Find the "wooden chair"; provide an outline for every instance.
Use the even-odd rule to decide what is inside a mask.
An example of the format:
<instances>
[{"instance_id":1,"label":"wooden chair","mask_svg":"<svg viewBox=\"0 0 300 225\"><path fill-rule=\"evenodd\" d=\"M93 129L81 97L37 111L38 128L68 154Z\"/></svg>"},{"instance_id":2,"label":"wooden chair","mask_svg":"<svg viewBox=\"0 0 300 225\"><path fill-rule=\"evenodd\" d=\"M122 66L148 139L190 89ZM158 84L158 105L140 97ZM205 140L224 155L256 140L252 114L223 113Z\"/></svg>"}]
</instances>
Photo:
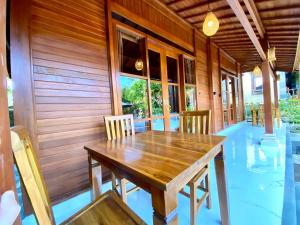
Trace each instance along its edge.
<instances>
[{"instance_id":1,"label":"wooden chair","mask_svg":"<svg viewBox=\"0 0 300 225\"><path fill-rule=\"evenodd\" d=\"M109 116L105 116L104 119L106 128L107 138L108 140L112 140L121 138L127 136L134 136L135 132L133 116L132 114L128 114L130 115ZM118 184L117 186L117 179L119 182L121 197L124 202L127 203L127 195L130 193L139 189L140 188L136 186L127 191L126 187L129 182L128 180L124 178L119 179L121 178L116 179L115 175L112 172L112 186L113 190L117 190Z\"/></svg>"},{"instance_id":2,"label":"wooden chair","mask_svg":"<svg viewBox=\"0 0 300 225\"><path fill-rule=\"evenodd\" d=\"M211 202L210 181L210 167L208 163L188 184L190 188L190 194L181 189L182 194L190 198L190 210L191 224L194 225L197 223L197 214L198 210L206 199L207 206L210 210L211 206ZM203 111L184 112L180 113L180 132L187 133L210 134L211 110L205 110ZM197 198L197 189L198 189L204 192L201 198Z\"/></svg>"},{"instance_id":3,"label":"wooden chair","mask_svg":"<svg viewBox=\"0 0 300 225\"><path fill-rule=\"evenodd\" d=\"M23 127L18 126L11 129L12 148L15 161L26 190L33 208L38 224L45 225L55 225L55 222L46 186L40 170L39 164L29 137L27 133ZM120 200L116 193L109 191L101 196L62 224L93 225L103 224L107 225L112 224L145 224L134 212L129 209L127 205Z\"/></svg>"}]
</instances>

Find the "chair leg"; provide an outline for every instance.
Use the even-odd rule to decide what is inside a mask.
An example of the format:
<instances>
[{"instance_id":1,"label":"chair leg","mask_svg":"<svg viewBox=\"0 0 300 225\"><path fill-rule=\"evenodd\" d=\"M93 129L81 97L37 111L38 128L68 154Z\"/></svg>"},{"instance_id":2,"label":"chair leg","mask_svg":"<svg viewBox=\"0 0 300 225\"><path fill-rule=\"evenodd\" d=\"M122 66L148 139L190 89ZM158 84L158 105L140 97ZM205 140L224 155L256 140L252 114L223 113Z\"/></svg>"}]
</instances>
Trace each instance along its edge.
<instances>
[{"instance_id":1,"label":"chair leg","mask_svg":"<svg viewBox=\"0 0 300 225\"><path fill-rule=\"evenodd\" d=\"M116 177L114 173L111 173L112 188L112 190L118 193L116 179Z\"/></svg>"},{"instance_id":2,"label":"chair leg","mask_svg":"<svg viewBox=\"0 0 300 225\"><path fill-rule=\"evenodd\" d=\"M197 223L197 184L193 182L191 182L190 185L190 221L191 219L190 224L192 225L196 225Z\"/></svg>"},{"instance_id":3,"label":"chair leg","mask_svg":"<svg viewBox=\"0 0 300 225\"><path fill-rule=\"evenodd\" d=\"M211 194L210 181L210 175L209 166L208 169L208 173L205 177L205 181L207 192L208 190L208 195L206 199L207 208L210 209L212 208Z\"/></svg>"},{"instance_id":4,"label":"chair leg","mask_svg":"<svg viewBox=\"0 0 300 225\"><path fill-rule=\"evenodd\" d=\"M126 183L127 183L126 179L122 179L121 178L120 183L121 197L124 203L127 203L127 196Z\"/></svg>"}]
</instances>

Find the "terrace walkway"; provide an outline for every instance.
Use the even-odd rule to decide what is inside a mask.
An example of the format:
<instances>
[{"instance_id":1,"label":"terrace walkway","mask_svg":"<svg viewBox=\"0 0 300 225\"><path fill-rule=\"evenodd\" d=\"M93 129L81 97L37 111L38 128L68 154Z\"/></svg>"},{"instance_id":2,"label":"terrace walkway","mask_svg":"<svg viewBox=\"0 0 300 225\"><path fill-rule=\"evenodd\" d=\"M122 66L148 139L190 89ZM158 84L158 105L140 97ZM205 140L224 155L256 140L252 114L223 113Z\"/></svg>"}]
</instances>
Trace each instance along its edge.
<instances>
[{"instance_id":1,"label":"terrace walkway","mask_svg":"<svg viewBox=\"0 0 300 225\"><path fill-rule=\"evenodd\" d=\"M286 138L284 125L281 129L274 130L280 142L279 148L274 146L262 147L259 144L260 138L264 132L264 128L254 127L244 122L220 132L219 134L228 136L225 146L226 154L226 169L228 180L230 209L231 213L231 225L281 225L282 212L284 195ZM152 224L152 211L150 195L141 190L133 193L128 197L128 203L131 208L149 224ZM86 192L74 198L53 207L57 224L60 223L78 210L90 201L90 194ZM212 209L202 208L198 218L199 224L214 225L220 225L219 207L217 197L217 191L215 174L212 170ZM179 195L179 224L189 224L189 201L185 196ZM33 216L28 216L23 221L23 225L34 225L35 221ZM109 188L109 183L104 187ZM214 165L210 168L214 171Z\"/></svg>"}]
</instances>

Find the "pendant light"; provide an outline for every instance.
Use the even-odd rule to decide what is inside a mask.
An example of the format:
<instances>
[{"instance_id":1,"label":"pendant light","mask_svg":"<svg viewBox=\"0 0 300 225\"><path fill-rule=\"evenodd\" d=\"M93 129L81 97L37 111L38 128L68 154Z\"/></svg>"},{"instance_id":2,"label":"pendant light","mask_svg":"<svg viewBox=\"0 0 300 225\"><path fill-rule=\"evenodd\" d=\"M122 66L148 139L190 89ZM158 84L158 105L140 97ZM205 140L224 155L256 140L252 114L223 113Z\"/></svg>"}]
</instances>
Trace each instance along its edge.
<instances>
[{"instance_id":1,"label":"pendant light","mask_svg":"<svg viewBox=\"0 0 300 225\"><path fill-rule=\"evenodd\" d=\"M255 76L258 77L256 76L261 76L261 70L258 66L255 66L255 68L253 70L254 77Z\"/></svg>"},{"instance_id":2,"label":"pendant light","mask_svg":"<svg viewBox=\"0 0 300 225\"><path fill-rule=\"evenodd\" d=\"M136 70L140 71L143 70L143 63L142 59L137 59L135 63L135 66Z\"/></svg>"},{"instance_id":3,"label":"pendant light","mask_svg":"<svg viewBox=\"0 0 300 225\"><path fill-rule=\"evenodd\" d=\"M275 48L276 47L271 47L273 48L269 48L268 51L268 59L270 62L275 61L276 61Z\"/></svg>"},{"instance_id":4,"label":"pendant light","mask_svg":"<svg viewBox=\"0 0 300 225\"><path fill-rule=\"evenodd\" d=\"M205 18L203 25L203 31L206 36L213 36L218 31L219 27L219 22L217 18L213 12L210 9L209 2L208 4L208 12Z\"/></svg>"}]
</instances>

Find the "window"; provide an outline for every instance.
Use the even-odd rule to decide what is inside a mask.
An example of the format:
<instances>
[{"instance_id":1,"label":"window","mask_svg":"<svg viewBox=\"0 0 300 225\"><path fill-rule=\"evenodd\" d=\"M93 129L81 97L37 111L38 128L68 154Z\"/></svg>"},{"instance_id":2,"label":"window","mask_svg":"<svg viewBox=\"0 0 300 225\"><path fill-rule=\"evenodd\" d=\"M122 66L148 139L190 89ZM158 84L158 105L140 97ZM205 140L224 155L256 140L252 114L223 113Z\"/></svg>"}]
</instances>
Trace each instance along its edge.
<instances>
[{"instance_id":1,"label":"window","mask_svg":"<svg viewBox=\"0 0 300 225\"><path fill-rule=\"evenodd\" d=\"M194 84L194 85L196 84L195 71L195 61L193 60L188 59L184 58L184 63L185 79L185 83L188 84Z\"/></svg>"},{"instance_id":2,"label":"window","mask_svg":"<svg viewBox=\"0 0 300 225\"><path fill-rule=\"evenodd\" d=\"M178 67L177 60L171 57L167 56L166 58L167 62L167 68L168 84L169 104L169 111L171 114L175 114L179 113L179 101L178 82Z\"/></svg>"},{"instance_id":3,"label":"window","mask_svg":"<svg viewBox=\"0 0 300 225\"><path fill-rule=\"evenodd\" d=\"M192 111L196 110L196 84L195 65L195 60L186 58L183 58L184 71L185 91L185 96L186 110L188 111Z\"/></svg>"},{"instance_id":4,"label":"window","mask_svg":"<svg viewBox=\"0 0 300 225\"><path fill-rule=\"evenodd\" d=\"M148 111L148 106L147 87L147 83L145 79L140 79L131 77L121 76L122 99L122 106L123 114L133 114L133 115L135 119L146 118L149 116Z\"/></svg>"},{"instance_id":5,"label":"window","mask_svg":"<svg viewBox=\"0 0 300 225\"><path fill-rule=\"evenodd\" d=\"M162 94L161 73L160 53L150 50L148 50L149 61L150 83L151 94L152 114L154 116L162 116L163 114L163 103Z\"/></svg>"},{"instance_id":6,"label":"window","mask_svg":"<svg viewBox=\"0 0 300 225\"><path fill-rule=\"evenodd\" d=\"M195 87L187 86L185 87L186 103L186 110L188 111L192 111L196 110L196 89Z\"/></svg>"},{"instance_id":7,"label":"window","mask_svg":"<svg viewBox=\"0 0 300 225\"><path fill-rule=\"evenodd\" d=\"M144 49L141 46L143 43L139 37L132 36L124 33L123 32L119 32L120 36L119 49L120 67L120 71L127 74L141 75L141 77L144 73L144 65L143 58L144 52L140 49Z\"/></svg>"},{"instance_id":8,"label":"window","mask_svg":"<svg viewBox=\"0 0 300 225\"><path fill-rule=\"evenodd\" d=\"M177 64L177 60L173 58L167 56L167 68L168 82L171 83L178 83L178 77Z\"/></svg>"}]
</instances>

